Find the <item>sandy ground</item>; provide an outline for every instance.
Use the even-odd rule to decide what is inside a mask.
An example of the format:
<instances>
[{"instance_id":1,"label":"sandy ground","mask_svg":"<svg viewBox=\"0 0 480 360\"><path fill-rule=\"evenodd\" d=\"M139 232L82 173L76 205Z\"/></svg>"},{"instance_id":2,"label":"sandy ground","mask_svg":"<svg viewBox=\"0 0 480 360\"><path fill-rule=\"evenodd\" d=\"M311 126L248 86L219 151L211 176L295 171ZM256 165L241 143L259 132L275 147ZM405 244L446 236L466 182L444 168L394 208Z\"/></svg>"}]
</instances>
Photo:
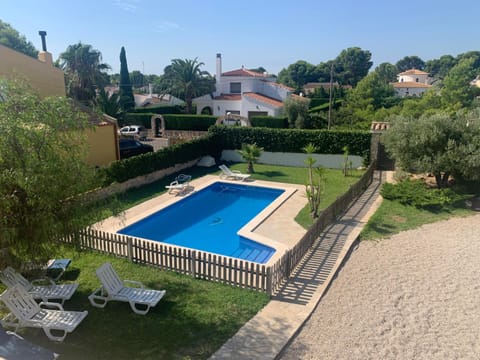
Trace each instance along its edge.
<instances>
[{"instance_id":1,"label":"sandy ground","mask_svg":"<svg viewBox=\"0 0 480 360\"><path fill-rule=\"evenodd\" d=\"M427 225L415 230L406 231L380 242L361 242L335 280L327 293L297 336L283 353L280 359L474 359L480 359L480 214L465 218L458 218Z\"/></svg>"}]
</instances>

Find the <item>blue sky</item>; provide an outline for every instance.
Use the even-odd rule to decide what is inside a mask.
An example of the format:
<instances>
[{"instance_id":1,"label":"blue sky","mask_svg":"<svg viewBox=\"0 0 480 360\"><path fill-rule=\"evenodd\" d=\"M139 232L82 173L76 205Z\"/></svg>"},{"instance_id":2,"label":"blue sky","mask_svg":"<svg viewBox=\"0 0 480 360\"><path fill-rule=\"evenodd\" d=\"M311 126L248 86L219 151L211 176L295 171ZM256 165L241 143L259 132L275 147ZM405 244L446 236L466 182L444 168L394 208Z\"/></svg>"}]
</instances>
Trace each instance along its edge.
<instances>
[{"instance_id":1,"label":"blue sky","mask_svg":"<svg viewBox=\"0 0 480 360\"><path fill-rule=\"evenodd\" d=\"M112 72L119 72L119 56L121 47L125 46L129 70L143 71L147 74L161 75L173 58L192 59L197 58L205 64L202 68L214 74L216 53L222 53L223 71L238 69L243 65L248 68L262 66L271 73L275 73L300 59L315 64L333 59L345 48L357 46L371 52L375 66L383 62L395 63L405 56L416 55L426 61L447 54L455 55L472 50L480 50L478 36L480 0L331 0L245 0L241 1L223 0L84 0L80 1L62 0L0 0L0 19L8 23L34 44L38 50L42 48L38 30L47 30L47 49L55 59L70 45L80 42L91 45L102 53L104 62L112 66Z\"/></svg>"}]
</instances>

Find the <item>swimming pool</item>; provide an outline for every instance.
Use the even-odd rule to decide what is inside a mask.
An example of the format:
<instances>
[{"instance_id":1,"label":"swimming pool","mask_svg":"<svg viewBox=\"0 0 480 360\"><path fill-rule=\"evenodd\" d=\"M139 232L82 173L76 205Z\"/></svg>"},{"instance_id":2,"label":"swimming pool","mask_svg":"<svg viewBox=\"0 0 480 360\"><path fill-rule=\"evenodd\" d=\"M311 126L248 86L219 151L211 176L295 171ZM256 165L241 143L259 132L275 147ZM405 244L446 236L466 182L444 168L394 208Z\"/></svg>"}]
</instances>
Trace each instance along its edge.
<instances>
[{"instance_id":1,"label":"swimming pool","mask_svg":"<svg viewBox=\"0 0 480 360\"><path fill-rule=\"evenodd\" d=\"M283 193L284 190L264 187L220 182L216 182L203 189L118 231L118 233L219 254L260 263L266 263L272 256L277 251L273 248L238 235L237 232Z\"/></svg>"}]
</instances>

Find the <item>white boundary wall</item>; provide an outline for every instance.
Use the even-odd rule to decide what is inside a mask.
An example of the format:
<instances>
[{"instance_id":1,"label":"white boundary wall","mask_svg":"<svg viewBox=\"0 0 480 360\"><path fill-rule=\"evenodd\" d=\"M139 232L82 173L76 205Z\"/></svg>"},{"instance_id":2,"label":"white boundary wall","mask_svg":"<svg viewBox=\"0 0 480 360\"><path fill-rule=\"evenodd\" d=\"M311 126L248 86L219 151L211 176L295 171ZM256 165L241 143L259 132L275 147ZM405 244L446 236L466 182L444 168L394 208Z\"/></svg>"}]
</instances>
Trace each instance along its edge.
<instances>
[{"instance_id":1,"label":"white boundary wall","mask_svg":"<svg viewBox=\"0 0 480 360\"><path fill-rule=\"evenodd\" d=\"M303 153L296 153L263 152L257 163L276 165L280 165L296 167L305 167L306 165L304 161L307 157L307 154ZM336 155L330 154L312 154L312 157L317 160L314 166L321 166L327 168L343 168L344 159L343 154ZM244 162L243 157L234 150L223 150L222 153L221 160L235 162ZM353 155L349 155L349 161L352 161L352 168L357 168L362 166L363 160L361 156Z\"/></svg>"}]
</instances>

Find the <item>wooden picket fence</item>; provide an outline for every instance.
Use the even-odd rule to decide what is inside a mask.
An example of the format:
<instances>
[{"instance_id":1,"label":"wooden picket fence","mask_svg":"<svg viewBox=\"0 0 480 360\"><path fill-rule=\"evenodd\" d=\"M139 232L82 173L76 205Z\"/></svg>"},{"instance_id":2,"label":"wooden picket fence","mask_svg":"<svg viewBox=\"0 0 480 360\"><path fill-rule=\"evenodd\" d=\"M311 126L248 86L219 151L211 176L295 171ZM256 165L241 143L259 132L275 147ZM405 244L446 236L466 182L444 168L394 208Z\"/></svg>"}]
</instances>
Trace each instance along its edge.
<instances>
[{"instance_id":1,"label":"wooden picket fence","mask_svg":"<svg viewBox=\"0 0 480 360\"><path fill-rule=\"evenodd\" d=\"M131 262L148 265L192 276L196 278L214 281L267 293L271 297L288 278L323 230L345 211L352 202L368 187L373 177L374 167L373 163L361 178L343 195L322 212L317 220L299 242L272 265L269 266L192 249L178 247L156 242L118 234L109 233L88 228L71 235L65 241L79 244L81 248L93 250L126 258Z\"/></svg>"}]
</instances>

